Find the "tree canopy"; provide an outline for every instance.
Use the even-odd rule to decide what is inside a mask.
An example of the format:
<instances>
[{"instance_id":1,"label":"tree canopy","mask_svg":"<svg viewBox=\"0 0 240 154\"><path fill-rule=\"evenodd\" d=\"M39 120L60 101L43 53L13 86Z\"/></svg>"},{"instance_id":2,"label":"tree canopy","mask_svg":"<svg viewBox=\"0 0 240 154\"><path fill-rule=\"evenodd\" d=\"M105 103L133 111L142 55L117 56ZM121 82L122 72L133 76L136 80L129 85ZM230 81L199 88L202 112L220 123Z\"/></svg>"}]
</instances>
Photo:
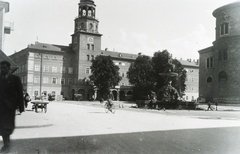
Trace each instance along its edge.
<instances>
[{"instance_id":1,"label":"tree canopy","mask_svg":"<svg viewBox=\"0 0 240 154\"><path fill-rule=\"evenodd\" d=\"M180 62L176 59L172 59L172 58L171 54L166 50L161 51L155 52L153 57L151 59L149 56L143 55L139 55L129 68L127 75L129 81L133 86L133 94L135 99L140 99L141 96L145 96L148 95L151 90L157 92L161 89L164 91L163 88L169 86L170 81L172 87L177 89L178 93L182 96L182 94L185 90L186 87L185 82L186 76L186 72L184 68Z\"/></svg>"},{"instance_id":2,"label":"tree canopy","mask_svg":"<svg viewBox=\"0 0 240 154\"><path fill-rule=\"evenodd\" d=\"M186 75L186 71L185 71L183 66L182 65L177 59L173 59L171 55L167 50L165 50L161 51L155 52L153 57L152 58L153 68L155 72L156 87L156 90L158 90L164 86L167 86L170 80L171 81L172 81L171 85L175 88L176 88L178 92L182 97L182 93L185 91L186 85L185 86Z\"/></svg>"},{"instance_id":3,"label":"tree canopy","mask_svg":"<svg viewBox=\"0 0 240 154\"><path fill-rule=\"evenodd\" d=\"M106 56L100 55L93 60L92 61L91 69L92 73L89 78L98 89L100 93L101 97L105 97L105 96L110 94L110 88L116 87L121 79L121 77L119 73L119 67L116 65L115 65L110 56Z\"/></svg>"},{"instance_id":4,"label":"tree canopy","mask_svg":"<svg viewBox=\"0 0 240 154\"><path fill-rule=\"evenodd\" d=\"M149 56L143 55L139 55L134 62L134 63L131 64L127 73L127 78L128 76L129 81L134 87L133 92L133 96L135 99L139 99L139 97L146 97L147 94L153 89L154 81L154 76L153 78L154 73L152 65L151 59Z\"/></svg>"}]
</instances>

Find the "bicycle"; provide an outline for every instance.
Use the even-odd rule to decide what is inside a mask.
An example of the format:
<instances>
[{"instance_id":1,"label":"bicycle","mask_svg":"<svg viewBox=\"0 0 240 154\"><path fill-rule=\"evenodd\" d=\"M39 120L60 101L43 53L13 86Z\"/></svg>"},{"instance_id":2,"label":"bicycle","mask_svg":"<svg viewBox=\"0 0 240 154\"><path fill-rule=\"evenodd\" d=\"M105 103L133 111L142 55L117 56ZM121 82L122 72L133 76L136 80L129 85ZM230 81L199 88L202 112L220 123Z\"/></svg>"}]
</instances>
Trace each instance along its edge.
<instances>
[{"instance_id":1,"label":"bicycle","mask_svg":"<svg viewBox=\"0 0 240 154\"><path fill-rule=\"evenodd\" d=\"M104 106L104 109L107 114L108 112L109 111L114 114L116 110L115 109L115 105L113 104L109 104L107 101Z\"/></svg>"}]
</instances>

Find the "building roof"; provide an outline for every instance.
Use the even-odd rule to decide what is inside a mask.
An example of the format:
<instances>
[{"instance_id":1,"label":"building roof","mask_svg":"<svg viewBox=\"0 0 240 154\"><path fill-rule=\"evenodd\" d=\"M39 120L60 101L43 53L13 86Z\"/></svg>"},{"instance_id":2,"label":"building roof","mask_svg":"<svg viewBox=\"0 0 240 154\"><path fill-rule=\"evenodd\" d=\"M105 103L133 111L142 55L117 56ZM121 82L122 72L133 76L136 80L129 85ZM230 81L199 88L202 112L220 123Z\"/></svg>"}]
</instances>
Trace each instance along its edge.
<instances>
[{"instance_id":1,"label":"building roof","mask_svg":"<svg viewBox=\"0 0 240 154\"><path fill-rule=\"evenodd\" d=\"M69 46L57 45L44 43L36 42L37 43L28 45L28 48L31 49L46 50L60 52L72 52L71 47Z\"/></svg>"},{"instance_id":2,"label":"building roof","mask_svg":"<svg viewBox=\"0 0 240 154\"><path fill-rule=\"evenodd\" d=\"M199 67L199 63L197 59L197 61L193 60L178 60L182 65L186 67L186 66L191 67Z\"/></svg>"},{"instance_id":3,"label":"building roof","mask_svg":"<svg viewBox=\"0 0 240 154\"><path fill-rule=\"evenodd\" d=\"M101 53L102 55L111 56L112 58L121 59L135 60L138 56L139 55L133 54L118 52L111 51L101 50Z\"/></svg>"},{"instance_id":4,"label":"building roof","mask_svg":"<svg viewBox=\"0 0 240 154\"><path fill-rule=\"evenodd\" d=\"M214 13L212 13L215 18L216 16L220 11L220 13L224 13L224 10L229 9L233 9L234 7L239 8L240 6L240 1L236 1L236 2L231 3L218 8L217 9L212 12Z\"/></svg>"},{"instance_id":5,"label":"building roof","mask_svg":"<svg viewBox=\"0 0 240 154\"><path fill-rule=\"evenodd\" d=\"M11 64L11 68L12 72L13 72L18 69L18 66L7 56L6 55L1 49L0 52L0 62L3 61L7 61Z\"/></svg>"}]
</instances>

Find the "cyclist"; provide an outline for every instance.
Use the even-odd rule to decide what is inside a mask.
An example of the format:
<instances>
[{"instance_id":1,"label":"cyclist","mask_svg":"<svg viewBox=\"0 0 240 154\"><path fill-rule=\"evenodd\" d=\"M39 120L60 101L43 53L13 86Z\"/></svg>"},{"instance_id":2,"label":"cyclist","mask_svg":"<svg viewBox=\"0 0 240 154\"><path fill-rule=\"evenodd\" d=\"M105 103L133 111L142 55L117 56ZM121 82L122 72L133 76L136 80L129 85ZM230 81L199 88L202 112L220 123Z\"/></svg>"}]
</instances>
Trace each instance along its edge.
<instances>
[{"instance_id":1,"label":"cyclist","mask_svg":"<svg viewBox=\"0 0 240 154\"><path fill-rule=\"evenodd\" d=\"M111 97L110 94L107 98L107 102L106 103L110 110L112 108L113 104L113 102Z\"/></svg>"}]
</instances>

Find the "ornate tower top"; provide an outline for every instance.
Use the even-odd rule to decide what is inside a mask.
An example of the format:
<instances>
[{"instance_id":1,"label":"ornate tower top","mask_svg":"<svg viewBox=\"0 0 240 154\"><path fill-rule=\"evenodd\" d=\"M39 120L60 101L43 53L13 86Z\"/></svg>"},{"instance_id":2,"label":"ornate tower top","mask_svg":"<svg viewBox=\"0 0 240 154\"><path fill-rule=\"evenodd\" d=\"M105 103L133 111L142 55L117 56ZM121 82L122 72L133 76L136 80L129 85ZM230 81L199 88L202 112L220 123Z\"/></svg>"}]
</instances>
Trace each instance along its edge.
<instances>
[{"instance_id":1,"label":"ornate tower top","mask_svg":"<svg viewBox=\"0 0 240 154\"><path fill-rule=\"evenodd\" d=\"M213 15L216 19L216 40L224 38L229 37L240 35L240 23L239 19L240 13L240 2L236 2L228 4L216 9L213 13Z\"/></svg>"},{"instance_id":2,"label":"ornate tower top","mask_svg":"<svg viewBox=\"0 0 240 154\"><path fill-rule=\"evenodd\" d=\"M80 3L94 3L94 1L92 0L80 0Z\"/></svg>"}]
</instances>

